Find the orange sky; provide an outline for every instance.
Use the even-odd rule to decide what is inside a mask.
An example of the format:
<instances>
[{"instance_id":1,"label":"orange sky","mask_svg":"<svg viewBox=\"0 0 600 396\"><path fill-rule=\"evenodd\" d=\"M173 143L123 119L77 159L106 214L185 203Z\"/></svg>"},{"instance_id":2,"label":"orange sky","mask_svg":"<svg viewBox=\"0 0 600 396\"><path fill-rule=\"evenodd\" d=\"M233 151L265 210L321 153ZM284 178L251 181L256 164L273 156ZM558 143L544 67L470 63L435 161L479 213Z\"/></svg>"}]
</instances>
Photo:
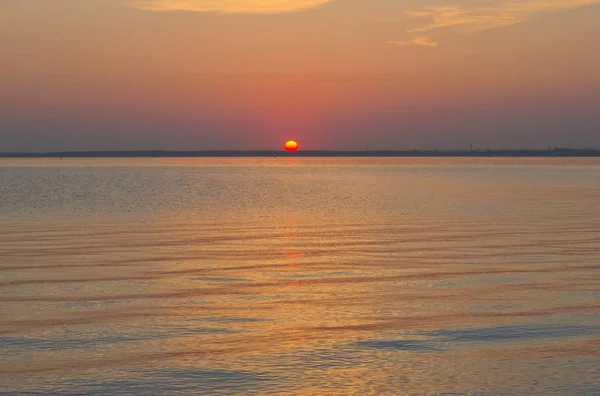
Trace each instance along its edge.
<instances>
[{"instance_id":1,"label":"orange sky","mask_svg":"<svg viewBox=\"0 0 600 396\"><path fill-rule=\"evenodd\" d=\"M397 0L260 0L46 0L0 0L0 151L36 151L105 149L279 149L285 139L296 138L304 149L459 148L467 146L505 148L564 146L575 147L600 147L600 120L595 109L600 108L600 23L600 1L584 0L463 1Z\"/></svg>"}]
</instances>

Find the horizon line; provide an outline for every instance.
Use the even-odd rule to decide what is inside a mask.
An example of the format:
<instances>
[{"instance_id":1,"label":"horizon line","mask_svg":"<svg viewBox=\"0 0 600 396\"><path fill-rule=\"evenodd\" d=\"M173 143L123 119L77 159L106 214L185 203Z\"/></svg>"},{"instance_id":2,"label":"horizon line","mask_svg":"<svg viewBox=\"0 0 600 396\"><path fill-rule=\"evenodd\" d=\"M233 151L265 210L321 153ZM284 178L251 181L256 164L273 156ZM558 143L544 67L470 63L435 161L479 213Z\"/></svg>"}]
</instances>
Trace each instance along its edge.
<instances>
[{"instance_id":1,"label":"horizon line","mask_svg":"<svg viewBox=\"0 0 600 396\"><path fill-rule=\"evenodd\" d=\"M600 156L600 149L590 148L567 148L555 147L546 149L422 149L386 150L307 150L292 152L287 152L283 150L229 150L225 149L211 150L87 150L36 152L0 152L0 158L56 158L60 157L77 158L125 157L137 158L160 157L275 157L283 156L290 157L375 157L440 156L455 157L459 156L490 157L494 156L515 157L540 156L553 157L563 157Z\"/></svg>"}]
</instances>

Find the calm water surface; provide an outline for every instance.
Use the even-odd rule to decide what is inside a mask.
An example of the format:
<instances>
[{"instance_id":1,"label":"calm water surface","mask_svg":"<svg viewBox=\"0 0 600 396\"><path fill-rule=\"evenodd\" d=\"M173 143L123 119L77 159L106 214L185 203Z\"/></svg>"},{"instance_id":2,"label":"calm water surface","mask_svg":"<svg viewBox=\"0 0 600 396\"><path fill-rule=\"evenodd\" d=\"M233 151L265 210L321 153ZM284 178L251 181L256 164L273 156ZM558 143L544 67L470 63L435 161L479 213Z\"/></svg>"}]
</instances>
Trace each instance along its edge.
<instances>
[{"instance_id":1,"label":"calm water surface","mask_svg":"<svg viewBox=\"0 0 600 396\"><path fill-rule=\"evenodd\" d=\"M154 159L0 160L0 394L46 394L367 395L371 394L600 395L600 159L339 159L277 158L269 159Z\"/></svg>"}]
</instances>

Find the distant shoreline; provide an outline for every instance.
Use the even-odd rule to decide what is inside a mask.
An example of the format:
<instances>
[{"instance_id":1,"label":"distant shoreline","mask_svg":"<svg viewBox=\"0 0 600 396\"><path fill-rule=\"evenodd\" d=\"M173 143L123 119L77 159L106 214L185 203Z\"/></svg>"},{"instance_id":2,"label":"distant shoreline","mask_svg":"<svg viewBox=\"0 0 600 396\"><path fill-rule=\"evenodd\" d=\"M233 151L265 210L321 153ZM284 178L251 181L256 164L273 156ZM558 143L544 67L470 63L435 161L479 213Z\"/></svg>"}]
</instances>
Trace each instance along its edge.
<instances>
[{"instance_id":1,"label":"distant shoreline","mask_svg":"<svg viewBox=\"0 0 600 396\"><path fill-rule=\"evenodd\" d=\"M594 149L577 149L556 148L544 150L412 150L334 151L306 151L290 152L265 150L255 151L217 150L193 151L136 150L128 151L79 151L57 152L27 153L0 153L0 158L151 158L156 157L160 158L227 157L600 157L600 150Z\"/></svg>"}]
</instances>

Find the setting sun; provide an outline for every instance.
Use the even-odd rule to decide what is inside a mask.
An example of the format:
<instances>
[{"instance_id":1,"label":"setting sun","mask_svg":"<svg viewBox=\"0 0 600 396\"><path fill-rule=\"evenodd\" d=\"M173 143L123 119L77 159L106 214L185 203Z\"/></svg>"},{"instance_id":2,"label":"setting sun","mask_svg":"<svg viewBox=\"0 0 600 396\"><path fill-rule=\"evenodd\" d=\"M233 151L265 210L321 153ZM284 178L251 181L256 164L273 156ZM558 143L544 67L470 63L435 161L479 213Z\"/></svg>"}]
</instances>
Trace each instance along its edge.
<instances>
[{"instance_id":1,"label":"setting sun","mask_svg":"<svg viewBox=\"0 0 600 396\"><path fill-rule=\"evenodd\" d=\"M297 142L293 140L289 140L291 141L287 141L284 146L285 150L290 152L298 150L299 146Z\"/></svg>"}]
</instances>

